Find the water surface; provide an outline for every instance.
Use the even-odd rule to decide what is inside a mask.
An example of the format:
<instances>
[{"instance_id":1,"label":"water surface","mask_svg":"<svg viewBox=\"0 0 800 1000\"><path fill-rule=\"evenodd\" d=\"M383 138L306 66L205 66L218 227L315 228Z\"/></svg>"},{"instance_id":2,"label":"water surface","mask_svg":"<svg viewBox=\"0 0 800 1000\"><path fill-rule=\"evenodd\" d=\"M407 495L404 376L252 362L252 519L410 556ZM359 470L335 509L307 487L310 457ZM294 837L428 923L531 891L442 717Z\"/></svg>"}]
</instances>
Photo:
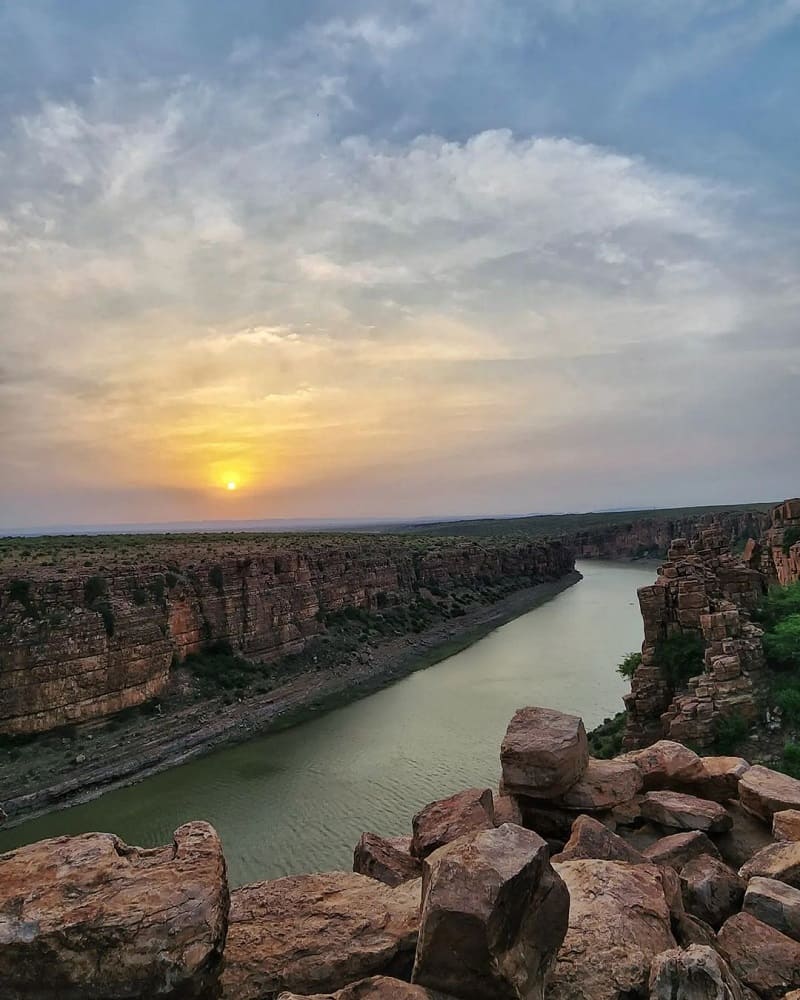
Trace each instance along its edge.
<instances>
[{"instance_id":1,"label":"water surface","mask_svg":"<svg viewBox=\"0 0 800 1000\"><path fill-rule=\"evenodd\" d=\"M627 685L613 669L625 653L641 646L641 623L635 591L654 579L654 564L583 562L578 566L585 579L534 610L500 628L460 653L366 698L287 731L266 736L216 752L87 803L36 819L0 834L0 851L45 837L97 830L114 831L128 842L148 846L168 842L173 829L189 819L202 818L214 823L223 839L232 885L293 873L351 867L353 846L364 829L391 836L409 832L411 814L425 803L471 785L496 785L499 774L499 745L511 714L522 704L537 704L581 714L588 729L619 710Z\"/></svg>"}]
</instances>

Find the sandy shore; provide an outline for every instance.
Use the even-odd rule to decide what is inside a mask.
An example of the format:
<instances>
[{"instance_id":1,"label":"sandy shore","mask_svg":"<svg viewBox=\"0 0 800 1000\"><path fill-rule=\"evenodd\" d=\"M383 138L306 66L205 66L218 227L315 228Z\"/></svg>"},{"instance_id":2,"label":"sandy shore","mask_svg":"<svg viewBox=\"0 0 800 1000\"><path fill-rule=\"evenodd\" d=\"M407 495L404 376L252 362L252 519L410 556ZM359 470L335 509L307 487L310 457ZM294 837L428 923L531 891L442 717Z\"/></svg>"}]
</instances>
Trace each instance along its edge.
<instances>
[{"instance_id":1,"label":"sandy shore","mask_svg":"<svg viewBox=\"0 0 800 1000\"><path fill-rule=\"evenodd\" d=\"M13 766L4 766L0 784L0 805L8 815L5 827L16 825L32 817L95 798L110 789L127 785L223 746L289 726L373 692L417 670L427 667L464 649L489 632L540 605L582 578L576 570L556 581L521 590L492 605L476 607L457 620L446 620L420 633L395 637L362 649L343 670L302 674L280 688L227 705L219 698L133 720L120 727L94 727L71 739L42 741L23 748Z\"/></svg>"}]
</instances>

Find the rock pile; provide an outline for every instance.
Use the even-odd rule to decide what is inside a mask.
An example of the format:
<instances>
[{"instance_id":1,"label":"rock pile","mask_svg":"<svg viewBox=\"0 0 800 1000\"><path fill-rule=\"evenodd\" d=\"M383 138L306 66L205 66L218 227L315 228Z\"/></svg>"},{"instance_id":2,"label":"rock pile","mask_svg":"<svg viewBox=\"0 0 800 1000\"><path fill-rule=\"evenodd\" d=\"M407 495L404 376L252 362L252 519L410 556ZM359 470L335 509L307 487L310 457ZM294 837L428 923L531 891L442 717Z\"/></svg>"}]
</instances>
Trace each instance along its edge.
<instances>
[{"instance_id":1,"label":"rock pile","mask_svg":"<svg viewBox=\"0 0 800 1000\"><path fill-rule=\"evenodd\" d=\"M0 856L0 992L7 1000L132 1000L139 998L230 1000L692 1000L785 1000L800 990L800 781L739 759L704 757L668 739L605 763L589 757L581 719L538 707L517 711L501 744L502 792L473 787L428 805L413 818L410 836L388 839L364 833L354 852L354 872L300 875L244 886L228 894L220 842L208 824L192 823L178 829L172 847L141 851L103 833L46 841Z\"/></svg>"}]
</instances>

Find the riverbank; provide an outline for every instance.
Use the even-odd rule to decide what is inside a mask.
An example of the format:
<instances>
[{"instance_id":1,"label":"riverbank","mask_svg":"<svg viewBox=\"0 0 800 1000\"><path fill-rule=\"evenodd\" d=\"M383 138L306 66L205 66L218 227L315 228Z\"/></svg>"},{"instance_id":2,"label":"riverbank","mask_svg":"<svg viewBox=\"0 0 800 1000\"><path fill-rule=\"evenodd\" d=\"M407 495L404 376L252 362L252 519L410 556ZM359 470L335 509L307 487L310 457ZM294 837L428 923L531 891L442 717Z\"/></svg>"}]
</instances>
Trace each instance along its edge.
<instances>
[{"instance_id":1,"label":"riverbank","mask_svg":"<svg viewBox=\"0 0 800 1000\"><path fill-rule=\"evenodd\" d=\"M13 826L33 817L95 798L113 788L119 788L202 755L224 745L243 742L251 737L291 726L377 690L409 674L448 658L497 628L531 610L582 579L577 570L555 581L520 590L493 604L470 608L462 617L441 622L421 632L394 637L366 647L334 673L308 672L265 694L255 694L227 706L222 697L125 721L89 727L64 737L40 739L16 749L16 757L3 766L0 782L0 803L8 815L7 826Z\"/></svg>"}]
</instances>

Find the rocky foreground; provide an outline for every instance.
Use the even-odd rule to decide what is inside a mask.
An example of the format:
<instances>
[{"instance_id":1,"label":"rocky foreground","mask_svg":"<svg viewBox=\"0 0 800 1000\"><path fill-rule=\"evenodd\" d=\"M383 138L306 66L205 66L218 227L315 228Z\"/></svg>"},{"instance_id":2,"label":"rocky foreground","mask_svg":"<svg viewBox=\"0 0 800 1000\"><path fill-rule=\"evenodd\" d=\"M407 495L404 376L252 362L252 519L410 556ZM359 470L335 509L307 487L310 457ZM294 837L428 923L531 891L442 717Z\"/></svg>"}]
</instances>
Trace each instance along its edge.
<instances>
[{"instance_id":1,"label":"rocky foreground","mask_svg":"<svg viewBox=\"0 0 800 1000\"><path fill-rule=\"evenodd\" d=\"M426 806L413 817L410 836L391 839L365 832L354 851L354 871L292 876L228 891L222 846L208 823L192 822L176 830L172 846L149 850L130 847L108 833L54 838L0 856L0 995L9 1000L114 1000L160 997L229 1000L386 1000L791 1000L800 1000L800 781L736 757L702 757L679 743L664 740L609 761L590 759L582 720L547 709L523 708L512 719L501 747L501 789L468 789Z\"/></svg>"}]
</instances>

